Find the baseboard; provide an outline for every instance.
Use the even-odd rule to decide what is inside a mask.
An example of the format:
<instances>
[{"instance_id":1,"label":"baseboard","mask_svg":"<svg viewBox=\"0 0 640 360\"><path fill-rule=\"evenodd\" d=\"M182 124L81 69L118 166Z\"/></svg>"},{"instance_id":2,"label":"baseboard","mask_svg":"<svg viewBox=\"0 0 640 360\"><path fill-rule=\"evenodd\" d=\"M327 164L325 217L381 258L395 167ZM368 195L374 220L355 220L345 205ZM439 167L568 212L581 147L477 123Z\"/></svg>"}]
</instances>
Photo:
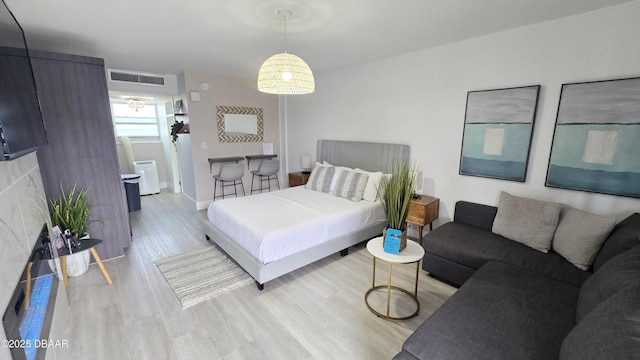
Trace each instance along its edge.
<instances>
[{"instance_id":1,"label":"baseboard","mask_svg":"<svg viewBox=\"0 0 640 360\"><path fill-rule=\"evenodd\" d=\"M196 205L196 209L198 210L202 210L207 209L212 202L213 201L205 201L203 202L197 202Z\"/></svg>"}]
</instances>

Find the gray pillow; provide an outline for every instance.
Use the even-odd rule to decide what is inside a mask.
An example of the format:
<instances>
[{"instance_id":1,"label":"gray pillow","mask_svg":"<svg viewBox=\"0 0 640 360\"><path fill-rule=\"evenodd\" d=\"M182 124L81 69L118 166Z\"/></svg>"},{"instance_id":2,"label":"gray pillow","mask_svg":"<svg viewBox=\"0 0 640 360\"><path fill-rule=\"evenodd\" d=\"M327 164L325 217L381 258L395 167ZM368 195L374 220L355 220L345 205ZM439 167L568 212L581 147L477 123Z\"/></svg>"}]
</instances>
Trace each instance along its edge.
<instances>
[{"instance_id":1,"label":"gray pillow","mask_svg":"<svg viewBox=\"0 0 640 360\"><path fill-rule=\"evenodd\" d=\"M601 303L622 289L630 285L640 281L640 244L632 249L625 252L613 258L609 261L601 268L585 281L580 290L577 306L576 317L579 323L584 317Z\"/></svg>"},{"instance_id":2,"label":"gray pillow","mask_svg":"<svg viewBox=\"0 0 640 360\"><path fill-rule=\"evenodd\" d=\"M314 190L324 192L329 192L332 180L335 170L334 166L324 166L316 164L316 165L311 173L307 182L304 187L307 189Z\"/></svg>"},{"instance_id":3,"label":"gray pillow","mask_svg":"<svg viewBox=\"0 0 640 360\"><path fill-rule=\"evenodd\" d=\"M555 233L552 244L552 249L577 267L583 270L588 270L602 245L616 224L616 219L590 213L573 208L569 208L561 214L561 218Z\"/></svg>"},{"instance_id":4,"label":"gray pillow","mask_svg":"<svg viewBox=\"0 0 640 360\"><path fill-rule=\"evenodd\" d=\"M333 190L334 195L353 201L357 202L362 200L367 184L369 176L366 174L360 172L350 171L341 171L337 177L334 192Z\"/></svg>"},{"instance_id":5,"label":"gray pillow","mask_svg":"<svg viewBox=\"0 0 640 360\"><path fill-rule=\"evenodd\" d=\"M551 247L553 237L559 220L560 212L560 205L555 203L514 196L503 191L500 196L497 213L492 228L493 232L542 252L548 252Z\"/></svg>"},{"instance_id":6,"label":"gray pillow","mask_svg":"<svg viewBox=\"0 0 640 360\"><path fill-rule=\"evenodd\" d=\"M559 356L559 360L584 360L597 359L618 360L640 359L640 301L640 283L636 283L621 290L598 306L573 328L563 341Z\"/></svg>"}]
</instances>

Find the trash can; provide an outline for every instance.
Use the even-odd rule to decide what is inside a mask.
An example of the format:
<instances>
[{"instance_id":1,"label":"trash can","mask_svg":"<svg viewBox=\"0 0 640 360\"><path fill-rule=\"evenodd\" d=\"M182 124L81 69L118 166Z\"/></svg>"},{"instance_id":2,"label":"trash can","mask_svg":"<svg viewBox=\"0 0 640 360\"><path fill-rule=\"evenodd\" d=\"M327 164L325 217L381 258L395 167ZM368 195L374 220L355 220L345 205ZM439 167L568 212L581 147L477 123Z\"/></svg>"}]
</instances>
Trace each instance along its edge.
<instances>
[{"instance_id":1,"label":"trash can","mask_svg":"<svg viewBox=\"0 0 640 360\"><path fill-rule=\"evenodd\" d=\"M125 190L129 212L137 211L141 209L141 205L139 183L140 175L136 174L121 174L122 181L124 182Z\"/></svg>"}]
</instances>

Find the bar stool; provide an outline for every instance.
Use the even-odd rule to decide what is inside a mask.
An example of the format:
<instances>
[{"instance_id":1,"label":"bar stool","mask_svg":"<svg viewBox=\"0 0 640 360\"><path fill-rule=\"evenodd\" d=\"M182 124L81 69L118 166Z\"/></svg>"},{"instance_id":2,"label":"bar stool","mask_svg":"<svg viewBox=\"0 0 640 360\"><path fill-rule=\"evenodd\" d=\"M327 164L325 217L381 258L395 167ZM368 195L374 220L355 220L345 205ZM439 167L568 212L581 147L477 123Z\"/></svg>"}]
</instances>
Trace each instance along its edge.
<instances>
[{"instance_id":1,"label":"bar stool","mask_svg":"<svg viewBox=\"0 0 640 360\"><path fill-rule=\"evenodd\" d=\"M263 190L267 189L271 192L271 180L275 179L277 184L277 188L280 189L279 182L277 174L280 168L280 164L279 160L266 160L262 161L258 169L251 171L252 175L251 193L258 190L262 193ZM254 178L258 175L260 183L260 187L254 190ZM265 188L264 184L265 180L267 182L267 186Z\"/></svg>"},{"instance_id":2,"label":"bar stool","mask_svg":"<svg viewBox=\"0 0 640 360\"><path fill-rule=\"evenodd\" d=\"M245 192L243 183L242 179L244 175L244 168L243 164L239 163L232 164L223 164L219 174L213 176L214 180L214 199L221 197L224 199L225 195L229 195L234 194L237 198L237 185L241 185L242 189L243 196L245 196ZM233 193L225 194L224 188L229 186L233 186L234 191ZM216 195L217 185L219 181L221 185L221 195Z\"/></svg>"}]
</instances>

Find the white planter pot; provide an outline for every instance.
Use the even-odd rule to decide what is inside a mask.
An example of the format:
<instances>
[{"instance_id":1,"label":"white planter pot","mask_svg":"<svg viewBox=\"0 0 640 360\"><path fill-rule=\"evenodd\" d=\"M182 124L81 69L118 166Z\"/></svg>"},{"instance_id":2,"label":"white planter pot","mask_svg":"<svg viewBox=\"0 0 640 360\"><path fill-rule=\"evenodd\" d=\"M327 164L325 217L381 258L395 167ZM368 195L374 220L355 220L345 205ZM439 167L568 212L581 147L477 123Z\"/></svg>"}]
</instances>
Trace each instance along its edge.
<instances>
[{"instance_id":1,"label":"white planter pot","mask_svg":"<svg viewBox=\"0 0 640 360\"><path fill-rule=\"evenodd\" d=\"M81 275L87 272L89 268L91 252L87 250L76 254L66 255L67 273L67 277L76 277Z\"/></svg>"},{"instance_id":2,"label":"white planter pot","mask_svg":"<svg viewBox=\"0 0 640 360\"><path fill-rule=\"evenodd\" d=\"M67 266L67 277L76 277L82 275L88 271L90 263L91 254L92 253L88 250L75 254L71 254L66 256L65 258ZM55 264L53 260L49 260L49 265L51 270L55 272ZM80 239L90 239L88 234Z\"/></svg>"}]
</instances>

